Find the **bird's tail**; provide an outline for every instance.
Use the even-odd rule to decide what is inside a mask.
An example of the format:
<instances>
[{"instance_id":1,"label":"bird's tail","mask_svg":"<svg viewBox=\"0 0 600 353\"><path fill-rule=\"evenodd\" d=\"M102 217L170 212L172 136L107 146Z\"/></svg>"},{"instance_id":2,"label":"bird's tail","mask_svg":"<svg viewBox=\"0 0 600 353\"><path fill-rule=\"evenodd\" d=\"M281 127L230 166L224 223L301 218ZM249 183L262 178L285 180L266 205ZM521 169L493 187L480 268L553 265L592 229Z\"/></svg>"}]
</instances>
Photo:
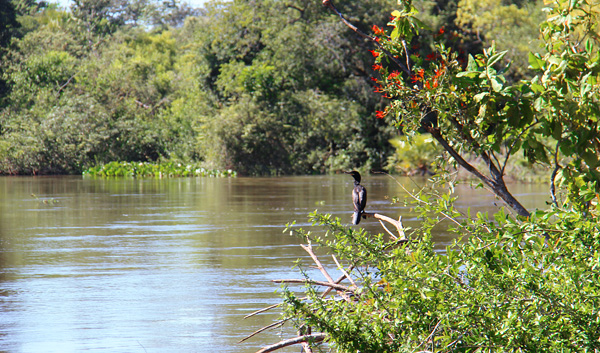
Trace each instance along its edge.
<instances>
[{"instance_id":1,"label":"bird's tail","mask_svg":"<svg viewBox=\"0 0 600 353\"><path fill-rule=\"evenodd\" d=\"M355 211L353 214L352 218L352 222L354 225L358 225L360 221L361 217L361 212L359 211Z\"/></svg>"}]
</instances>

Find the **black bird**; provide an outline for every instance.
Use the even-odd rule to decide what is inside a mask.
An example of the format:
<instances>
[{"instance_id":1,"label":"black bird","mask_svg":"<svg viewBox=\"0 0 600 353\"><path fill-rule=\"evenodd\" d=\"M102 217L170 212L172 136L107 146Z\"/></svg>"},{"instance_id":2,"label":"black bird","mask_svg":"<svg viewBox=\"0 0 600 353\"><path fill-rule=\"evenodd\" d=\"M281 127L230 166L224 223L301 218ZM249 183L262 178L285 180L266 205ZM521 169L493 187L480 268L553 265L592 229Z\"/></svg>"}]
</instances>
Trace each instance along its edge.
<instances>
[{"instance_id":1,"label":"black bird","mask_svg":"<svg viewBox=\"0 0 600 353\"><path fill-rule=\"evenodd\" d=\"M361 184L360 186L361 177L360 173L356 171L353 171L344 173L349 174L354 178L354 187L352 193L352 197L354 208L354 213L352 218L352 222L354 225L358 225L365 208L367 199L367 192L365 188Z\"/></svg>"}]
</instances>

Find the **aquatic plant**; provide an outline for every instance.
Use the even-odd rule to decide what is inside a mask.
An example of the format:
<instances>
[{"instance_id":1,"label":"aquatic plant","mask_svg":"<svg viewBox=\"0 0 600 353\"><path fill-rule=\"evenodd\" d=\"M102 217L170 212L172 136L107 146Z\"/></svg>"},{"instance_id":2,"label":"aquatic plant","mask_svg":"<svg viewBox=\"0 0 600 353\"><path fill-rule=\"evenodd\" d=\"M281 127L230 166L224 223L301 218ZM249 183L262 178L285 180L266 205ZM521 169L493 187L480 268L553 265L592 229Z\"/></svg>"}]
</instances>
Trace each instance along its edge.
<instances>
[{"instance_id":1,"label":"aquatic plant","mask_svg":"<svg viewBox=\"0 0 600 353\"><path fill-rule=\"evenodd\" d=\"M225 170L207 169L196 164L188 164L172 162L159 163L139 162L114 162L95 166L88 169L83 172L83 176L102 177L151 177L155 178L178 177L236 177L237 173L231 169Z\"/></svg>"}]
</instances>

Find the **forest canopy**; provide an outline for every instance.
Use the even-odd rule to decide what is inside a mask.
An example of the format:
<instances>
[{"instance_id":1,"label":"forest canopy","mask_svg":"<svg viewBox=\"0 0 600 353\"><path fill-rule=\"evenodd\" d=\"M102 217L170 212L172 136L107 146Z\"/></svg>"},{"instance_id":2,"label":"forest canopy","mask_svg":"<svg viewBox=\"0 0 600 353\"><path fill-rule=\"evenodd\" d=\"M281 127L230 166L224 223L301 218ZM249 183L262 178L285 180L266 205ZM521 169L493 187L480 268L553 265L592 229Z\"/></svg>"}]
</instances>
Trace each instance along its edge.
<instances>
[{"instance_id":1,"label":"forest canopy","mask_svg":"<svg viewBox=\"0 0 600 353\"><path fill-rule=\"evenodd\" d=\"M177 161L201 164L208 168L232 169L247 175L312 174L352 168L373 169L392 169L394 150L392 142L400 133L385 119L375 118L388 102L378 93L372 57L373 44L346 28L334 14L323 10L321 1L295 0L286 1L264 0L210 1L198 10L176 0L166 2L110 0L75 0L68 10L49 3L29 0L1 0L0 55L0 174L77 174L94 165L116 161ZM440 34L448 44L466 55L491 45L492 37L498 47L523 54L538 48L538 24L543 18L541 1L415 1L429 32ZM353 14L352 22L364 31L387 24L390 0L336 2L344 12ZM506 77L517 80L528 75L527 62L514 62ZM426 56L434 50L422 44L411 48L414 55Z\"/></svg>"}]
</instances>

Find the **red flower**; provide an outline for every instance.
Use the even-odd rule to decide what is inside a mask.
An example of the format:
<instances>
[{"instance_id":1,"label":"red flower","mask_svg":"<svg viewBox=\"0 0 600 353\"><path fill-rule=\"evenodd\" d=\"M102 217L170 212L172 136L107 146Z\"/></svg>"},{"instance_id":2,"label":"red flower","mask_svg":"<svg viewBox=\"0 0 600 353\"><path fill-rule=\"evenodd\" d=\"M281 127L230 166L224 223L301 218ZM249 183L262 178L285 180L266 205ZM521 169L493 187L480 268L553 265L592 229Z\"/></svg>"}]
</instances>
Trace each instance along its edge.
<instances>
[{"instance_id":1,"label":"red flower","mask_svg":"<svg viewBox=\"0 0 600 353\"><path fill-rule=\"evenodd\" d=\"M425 87L428 89L436 88L438 87L438 83L437 79L434 79L431 85L429 80L425 83Z\"/></svg>"},{"instance_id":2,"label":"red flower","mask_svg":"<svg viewBox=\"0 0 600 353\"><path fill-rule=\"evenodd\" d=\"M415 83L421 80L423 80L424 76L425 69L420 69L418 73L417 74L412 76L411 78L413 83Z\"/></svg>"},{"instance_id":3,"label":"red flower","mask_svg":"<svg viewBox=\"0 0 600 353\"><path fill-rule=\"evenodd\" d=\"M376 111L376 118L379 119L383 119L385 116L386 115L385 112L381 111Z\"/></svg>"},{"instance_id":4,"label":"red flower","mask_svg":"<svg viewBox=\"0 0 600 353\"><path fill-rule=\"evenodd\" d=\"M429 54L427 55L425 60L430 61L435 60L436 58L436 54L434 53Z\"/></svg>"},{"instance_id":5,"label":"red flower","mask_svg":"<svg viewBox=\"0 0 600 353\"><path fill-rule=\"evenodd\" d=\"M443 27L441 27L438 32L438 35L441 35L445 33L445 28Z\"/></svg>"},{"instance_id":6,"label":"red flower","mask_svg":"<svg viewBox=\"0 0 600 353\"><path fill-rule=\"evenodd\" d=\"M370 50L370 51L373 56L373 57L377 57L381 54L380 53L374 50Z\"/></svg>"},{"instance_id":7,"label":"red flower","mask_svg":"<svg viewBox=\"0 0 600 353\"><path fill-rule=\"evenodd\" d=\"M386 32L377 26L378 25L373 25L372 30L373 31L375 35L384 35L385 33Z\"/></svg>"},{"instance_id":8,"label":"red flower","mask_svg":"<svg viewBox=\"0 0 600 353\"><path fill-rule=\"evenodd\" d=\"M370 77L371 80L375 82L377 82L377 78L373 77Z\"/></svg>"},{"instance_id":9,"label":"red flower","mask_svg":"<svg viewBox=\"0 0 600 353\"><path fill-rule=\"evenodd\" d=\"M396 70L394 71L388 75L388 80L394 79L395 78L400 75L400 72Z\"/></svg>"},{"instance_id":10,"label":"red flower","mask_svg":"<svg viewBox=\"0 0 600 353\"><path fill-rule=\"evenodd\" d=\"M382 69L383 68L382 65L378 64L376 64L372 66L373 70L376 70L377 71Z\"/></svg>"}]
</instances>

